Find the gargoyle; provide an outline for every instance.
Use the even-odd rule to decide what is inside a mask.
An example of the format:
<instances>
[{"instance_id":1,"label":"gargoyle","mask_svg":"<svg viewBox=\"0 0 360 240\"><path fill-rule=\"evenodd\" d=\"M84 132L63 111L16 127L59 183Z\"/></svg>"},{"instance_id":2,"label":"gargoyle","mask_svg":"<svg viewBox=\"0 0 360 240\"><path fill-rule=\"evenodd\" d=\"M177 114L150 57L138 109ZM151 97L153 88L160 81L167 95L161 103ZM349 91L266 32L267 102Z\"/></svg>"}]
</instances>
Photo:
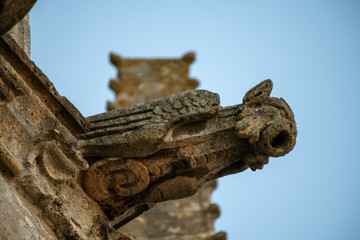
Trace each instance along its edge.
<instances>
[{"instance_id":1,"label":"gargoyle","mask_svg":"<svg viewBox=\"0 0 360 240\"><path fill-rule=\"evenodd\" d=\"M283 156L292 150L296 141L296 125L292 111L283 99L270 97L273 85L271 80L265 80L247 92L243 99L243 104L229 107L220 107L219 95L203 90L188 91L125 108L104 113L86 118L91 131L82 135L80 145L83 157L90 163L90 168L85 172L83 182L84 188L88 195L98 202L109 218L117 216L136 206L187 197L195 194L204 183L222 176L243 171L250 167L253 170L262 169L263 165L267 164L270 156L274 157Z\"/></svg>"},{"instance_id":2,"label":"gargoyle","mask_svg":"<svg viewBox=\"0 0 360 240\"><path fill-rule=\"evenodd\" d=\"M3 212L0 227L1 236L7 239L19 238L74 239L134 239L114 230L151 207L152 203L191 196L207 181L250 168L254 170L262 168L271 156L277 157L287 153L295 146L296 130L295 121L291 110L283 99L270 98L272 82L267 80L250 90L244 97L243 104L224 108L220 107L218 95L205 91L189 91L126 108L86 118L66 99L59 94L50 81L7 32L25 15L37 0L0 0L0 166L1 208ZM168 80L186 79L186 87L194 87L198 82L187 78L188 66L194 59L193 54L187 54L180 61L182 77L169 77L173 60L162 61L160 65L165 67L160 72L164 80L161 90L167 90ZM128 61L117 57L112 59L120 71L117 80L126 82L124 75L135 77L138 70L126 71L121 69ZM146 86L152 98L156 96L149 82ZM120 92L119 83L113 81L112 88ZM159 66L156 60L151 66ZM93 199L99 203L100 209Z\"/></svg>"}]
</instances>

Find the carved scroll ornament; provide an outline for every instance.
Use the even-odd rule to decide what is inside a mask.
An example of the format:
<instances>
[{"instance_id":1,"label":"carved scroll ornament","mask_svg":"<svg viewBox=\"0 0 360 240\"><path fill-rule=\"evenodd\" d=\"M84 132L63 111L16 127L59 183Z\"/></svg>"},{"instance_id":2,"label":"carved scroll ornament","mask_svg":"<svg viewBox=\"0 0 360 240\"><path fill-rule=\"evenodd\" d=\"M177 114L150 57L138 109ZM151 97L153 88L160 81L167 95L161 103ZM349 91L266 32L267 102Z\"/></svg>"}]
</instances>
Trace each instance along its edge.
<instances>
[{"instance_id":1,"label":"carved scroll ornament","mask_svg":"<svg viewBox=\"0 0 360 240\"><path fill-rule=\"evenodd\" d=\"M243 99L243 104L229 107L219 107L219 95L203 90L189 91L126 108L97 115L88 118L90 131L84 134L81 141L82 154L92 164L84 177L84 189L93 199L97 201L110 218L116 216L137 205L152 203L181 198L193 195L206 182L230 174L240 172L250 167L252 170L261 169L268 163L270 156L275 157L283 156L292 150L295 144L297 132L293 113L285 101L281 98L270 97L272 86L272 80L265 80L247 92Z\"/></svg>"}]
</instances>

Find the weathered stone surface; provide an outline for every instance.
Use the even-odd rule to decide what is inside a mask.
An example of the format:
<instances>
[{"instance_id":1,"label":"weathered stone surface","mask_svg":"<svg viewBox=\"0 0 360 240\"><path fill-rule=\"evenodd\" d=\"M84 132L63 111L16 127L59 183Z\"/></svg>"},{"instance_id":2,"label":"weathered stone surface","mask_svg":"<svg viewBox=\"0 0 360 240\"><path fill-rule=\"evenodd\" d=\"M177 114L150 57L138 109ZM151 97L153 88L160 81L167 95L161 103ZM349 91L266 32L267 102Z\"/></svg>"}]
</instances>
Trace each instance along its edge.
<instances>
[{"instance_id":1,"label":"weathered stone surface","mask_svg":"<svg viewBox=\"0 0 360 240\"><path fill-rule=\"evenodd\" d=\"M85 120L82 116L71 104L58 94L52 84L42 73L10 36L6 35L0 38L0 158L1 178L0 205L3 210L0 215L1 237L8 239L110 239L115 239L130 239L112 228L109 221L99 207L82 189L82 171L88 169L88 162L82 157L78 143L77 134L86 133ZM12 222L9 226L4 225L7 218Z\"/></svg>"},{"instance_id":2,"label":"weathered stone surface","mask_svg":"<svg viewBox=\"0 0 360 240\"><path fill-rule=\"evenodd\" d=\"M36 2L38 0L0 0L0 36L1 36L8 32L14 26L25 17L30 10Z\"/></svg>"},{"instance_id":3,"label":"weathered stone surface","mask_svg":"<svg viewBox=\"0 0 360 240\"><path fill-rule=\"evenodd\" d=\"M46 224L44 224L40 217L39 217L30 210L30 206L22 197L17 194L17 188L8 183L0 174L0 207L1 211L0 218L0 239L31 239L52 240L56 238L52 230L48 228Z\"/></svg>"},{"instance_id":4,"label":"weathered stone surface","mask_svg":"<svg viewBox=\"0 0 360 240\"><path fill-rule=\"evenodd\" d=\"M214 224L220 213L219 207L215 204L211 203L211 194L216 186L216 181L212 181L207 183L193 196L187 198L176 200L172 200L157 204L148 211L139 216L127 224L121 227L122 231L132 233L140 239L154 240L161 239L175 239L179 240L186 239L206 239L215 235Z\"/></svg>"},{"instance_id":5,"label":"weathered stone surface","mask_svg":"<svg viewBox=\"0 0 360 240\"><path fill-rule=\"evenodd\" d=\"M28 13L25 17L10 30L9 33L18 44L25 52L28 56L29 58L30 56L30 51L31 39L30 30L29 19L29 15Z\"/></svg>"},{"instance_id":6,"label":"weathered stone surface","mask_svg":"<svg viewBox=\"0 0 360 240\"><path fill-rule=\"evenodd\" d=\"M154 203L191 196L196 193L204 183L222 176L243 171L249 167L253 170L262 169L263 165L268 163L269 156L278 157L290 152L295 145L296 133L295 121L292 111L283 99L274 98L269 96L272 89L272 80L266 80L250 90L245 96L241 105L223 108L219 106L219 95L203 90L189 91L121 109L97 115L87 118L90 131L82 135L83 139L80 143L82 154L91 165L85 175L84 182L85 191L98 202L110 218L123 214L129 209L143 204ZM143 174L147 173L149 177L144 178Z\"/></svg>"},{"instance_id":7,"label":"weathered stone surface","mask_svg":"<svg viewBox=\"0 0 360 240\"><path fill-rule=\"evenodd\" d=\"M117 78L110 81L110 88L113 89L116 95L116 101L112 103L110 101L107 106L108 110L112 110L133 105L177 93L188 90L194 90L199 84L197 80L188 77L189 69L190 64L195 60L195 53L189 52L180 59L133 59L123 58L115 54L110 54L110 60L118 70L118 74Z\"/></svg>"},{"instance_id":8,"label":"weathered stone surface","mask_svg":"<svg viewBox=\"0 0 360 240\"><path fill-rule=\"evenodd\" d=\"M0 53L4 60L6 60L13 68L7 69L4 65L5 72L10 76L8 81L10 86L14 85L14 93L18 94L22 88L17 79L11 80L15 77L15 73L26 82L26 84L31 90L33 92L40 97L45 105L67 129L75 135L86 132L86 127L85 120L81 113L65 98L67 97L60 96L51 82L39 68L32 62L24 51L10 35L6 35L0 39ZM4 90L2 94L7 94ZM6 90L8 88L3 85Z\"/></svg>"}]
</instances>

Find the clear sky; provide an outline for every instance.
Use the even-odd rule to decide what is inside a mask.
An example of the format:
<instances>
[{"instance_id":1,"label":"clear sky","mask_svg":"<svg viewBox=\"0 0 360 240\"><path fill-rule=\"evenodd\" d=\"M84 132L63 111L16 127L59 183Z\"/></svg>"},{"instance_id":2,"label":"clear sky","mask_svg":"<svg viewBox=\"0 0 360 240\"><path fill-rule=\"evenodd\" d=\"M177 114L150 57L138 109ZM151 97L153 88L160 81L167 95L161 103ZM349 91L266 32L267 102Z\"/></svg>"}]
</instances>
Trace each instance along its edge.
<instances>
[{"instance_id":1,"label":"clear sky","mask_svg":"<svg viewBox=\"0 0 360 240\"><path fill-rule=\"evenodd\" d=\"M271 159L269 164L261 171L248 171L220 179L218 188L213 196L213 201L220 205L222 214L216 223L216 231L225 230L229 240L290 240L339 240L356 240L360 239L360 86L360 1L342 0L263 1L219 0L162 0L52 1L38 0L30 15L32 38L32 58L35 62L53 82L60 94L66 96L86 116L105 111L106 101L114 101L114 95L108 88L108 80L115 77L116 72L109 62L108 57L110 50L126 57L179 57L189 50L196 51L197 59L191 68L191 76L201 81L200 88L219 93L223 106L238 104L248 89L265 79L270 78L274 81L273 96L284 98L294 111L299 132L295 149L284 157Z\"/></svg>"}]
</instances>

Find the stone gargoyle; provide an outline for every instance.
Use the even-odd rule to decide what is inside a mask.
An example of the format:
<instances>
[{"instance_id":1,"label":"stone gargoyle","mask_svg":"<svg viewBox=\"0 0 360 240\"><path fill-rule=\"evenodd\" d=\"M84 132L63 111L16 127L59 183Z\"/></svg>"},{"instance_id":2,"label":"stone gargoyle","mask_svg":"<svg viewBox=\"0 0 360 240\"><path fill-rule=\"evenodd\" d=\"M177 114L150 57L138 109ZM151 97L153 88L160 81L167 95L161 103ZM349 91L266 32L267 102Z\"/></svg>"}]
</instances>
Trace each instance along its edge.
<instances>
[{"instance_id":1,"label":"stone gargoyle","mask_svg":"<svg viewBox=\"0 0 360 240\"><path fill-rule=\"evenodd\" d=\"M89 162L90 168L84 174L83 186L88 195L96 200L110 219L122 214L134 207L174 199L184 198L195 194L205 182L230 174L238 173L249 168L253 170L260 169L269 162L269 157L277 157L285 155L292 150L295 144L297 132L293 112L285 101L281 98L270 97L273 85L271 80L265 80L247 92L243 99L243 104L229 107L220 107L219 95L203 90L188 91L125 108L93 116L87 118L89 131L81 136L80 145L83 157Z\"/></svg>"},{"instance_id":2,"label":"stone gargoyle","mask_svg":"<svg viewBox=\"0 0 360 240\"><path fill-rule=\"evenodd\" d=\"M190 196L197 192L205 182L250 168L255 171L267 164L270 156L275 157L285 155L294 148L297 133L295 121L291 109L283 99L270 97L272 81L267 79L247 92L242 104L230 107L219 107L219 95L203 90L189 91L86 118L64 97L59 94L49 80L7 32L27 13L36 0L0 1L0 168L2 193L0 201L3 212L0 229L6 239L21 238L40 239L40 235L50 239L133 239L115 230L149 208L153 203Z\"/></svg>"}]
</instances>

